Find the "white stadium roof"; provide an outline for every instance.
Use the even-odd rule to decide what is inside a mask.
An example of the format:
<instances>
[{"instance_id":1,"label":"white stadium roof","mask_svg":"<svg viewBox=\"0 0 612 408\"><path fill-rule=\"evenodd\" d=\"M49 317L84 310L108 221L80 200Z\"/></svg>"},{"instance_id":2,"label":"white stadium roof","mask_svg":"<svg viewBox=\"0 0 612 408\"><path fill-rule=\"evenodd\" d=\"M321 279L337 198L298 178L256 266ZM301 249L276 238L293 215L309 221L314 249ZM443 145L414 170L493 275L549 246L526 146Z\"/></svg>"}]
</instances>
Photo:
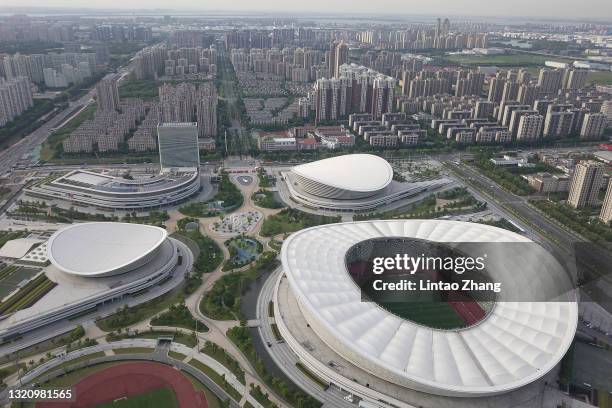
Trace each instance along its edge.
<instances>
[{"instance_id":1,"label":"white stadium roof","mask_svg":"<svg viewBox=\"0 0 612 408\"><path fill-rule=\"evenodd\" d=\"M373 302L362 302L360 289L347 271L345 256L348 250L357 243L374 238L413 238L438 242L531 242L526 238L512 232L485 225L453 221L431 220L391 220L357 222L317 226L293 234L284 243L281 253L283 268L291 288L301 306L302 313L318 336L343 357L374 375L397 384L421 391L448 396L466 396L493 395L509 391L530 383L546 374L560 361L572 342L577 326L577 306L573 292L561 302L497 302L489 314L480 322L470 327L454 330L441 330L423 326L395 315ZM538 265L538 261L526 257L512 257L497 276L512 285L538 290L540 278L522 276L521 263L528 262Z\"/></svg>"},{"instance_id":2,"label":"white stadium roof","mask_svg":"<svg viewBox=\"0 0 612 408\"><path fill-rule=\"evenodd\" d=\"M339 189L357 192L376 192L386 187L391 183L393 176L393 170L390 164L384 159L378 156L367 154L349 154L320 160L300 165L293 167L292 171L297 174L307 179Z\"/></svg>"},{"instance_id":3,"label":"white stadium roof","mask_svg":"<svg viewBox=\"0 0 612 408\"><path fill-rule=\"evenodd\" d=\"M60 230L51 236L47 244L49 259L58 269L70 274L89 277L106 276L124 272L129 269L130 265L135 264L157 249L167 237L167 233L165 229L148 225L106 222L94 222L90 223L75 224Z\"/></svg>"}]
</instances>

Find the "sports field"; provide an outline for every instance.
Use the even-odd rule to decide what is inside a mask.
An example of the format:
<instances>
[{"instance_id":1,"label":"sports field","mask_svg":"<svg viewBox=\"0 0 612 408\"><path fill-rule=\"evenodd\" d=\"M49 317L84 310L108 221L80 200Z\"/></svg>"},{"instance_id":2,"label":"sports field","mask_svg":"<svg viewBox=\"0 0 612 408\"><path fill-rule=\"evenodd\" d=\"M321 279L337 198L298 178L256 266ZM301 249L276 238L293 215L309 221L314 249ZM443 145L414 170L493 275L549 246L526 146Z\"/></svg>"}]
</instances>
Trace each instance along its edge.
<instances>
[{"instance_id":1,"label":"sports field","mask_svg":"<svg viewBox=\"0 0 612 408\"><path fill-rule=\"evenodd\" d=\"M129 397L112 402L107 403L95 406L98 408L148 408L152 407L161 408L179 408L175 394L170 388L162 388L143 394Z\"/></svg>"},{"instance_id":2,"label":"sports field","mask_svg":"<svg viewBox=\"0 0 612 408\"><path fill-rule=\"evenodd\" d=\"M399 316L419 324L429 327L443 329L453 329L465 327L466 323L456 312L450 304L445 302L416 302L410 301L401 303L397 302L379 304L385 309Z\"/></svg>"},{"instance_id":3,"label":"sports field","mask_svg":"<svg viewBox=\"0 0 612 408\"><path fill-rule=\"evenodd\" d=\"M194 408L208 408L205 392L194 388L192 382L173 367L158 363L148 362L127 362L118 364L106 365L101 369L94 366L68 374L64 377L70 376L70 383L61 385L72 385L76 396L76 401L70 402L36 402L36 408L85 408L100 407L107 408L111 407L132 408L148 407L171 408L185 407Z\"/></svg>"}]
</instances>

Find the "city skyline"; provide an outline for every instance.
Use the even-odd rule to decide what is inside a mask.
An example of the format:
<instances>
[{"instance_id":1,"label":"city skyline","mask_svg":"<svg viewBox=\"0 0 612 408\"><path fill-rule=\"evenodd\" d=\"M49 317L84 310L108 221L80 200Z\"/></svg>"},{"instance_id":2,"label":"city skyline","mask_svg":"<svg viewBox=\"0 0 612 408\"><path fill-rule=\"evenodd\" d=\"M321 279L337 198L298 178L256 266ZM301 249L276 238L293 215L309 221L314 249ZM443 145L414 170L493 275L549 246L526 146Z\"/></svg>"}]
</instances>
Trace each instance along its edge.
<instances>
[{"instance_id":1,"label":"city skyline","mask_svg":"<svg viewBox=\"0 0 612 408\"><path fill-rule=\"evenodd\" d=\"M349 15L370 14L374 16L434 16L441 13L453 16L487 17L538 18L547 20L558 19L576 20L585 19L604 21L612 19L612 4L604 0L588 0L582 3L580 8L576 8L574 3L566 2L561 3L550 0L531 2L527 0L520 0L512 2L491 2L483 0L471 0L458 3L447 0L437 0L433 2L413 4L412 3L399 5L393 0L382 0L375 4L361 0L357 1L348 1L342 0L330 3L322 0L314 0L305 5L298 3L289 3L278 0L265 0L254 7L252 2L240 0L229 3L216 0L203 3L192 0L179 0L172 3L172 7L168 8L168 3L160 0L137 0L126 3L118 0L110 0L100 4L77 0L48 0L42 3L34 0L8 0L0 10L5 12L11 8L23 9L28 8L44 9L62 8L72 10L80 9L105 11L114 9L119 10L171 12L195 11L240 13L275 13L279 14L295 12L307 15L318 15L342 13Z\"/></svg>"}]
</instances>

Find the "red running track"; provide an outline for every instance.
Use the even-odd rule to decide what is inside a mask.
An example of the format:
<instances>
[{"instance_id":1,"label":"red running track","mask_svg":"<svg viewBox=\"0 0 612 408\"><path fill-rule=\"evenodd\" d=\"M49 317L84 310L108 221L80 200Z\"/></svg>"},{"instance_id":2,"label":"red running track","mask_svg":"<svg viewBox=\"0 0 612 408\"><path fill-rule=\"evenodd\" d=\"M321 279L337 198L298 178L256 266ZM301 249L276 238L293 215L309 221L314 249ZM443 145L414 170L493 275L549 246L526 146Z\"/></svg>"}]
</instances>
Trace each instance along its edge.
<instances>
[{"instance_id":1,"label":"red running track","mask_svg":"<svg viewBox=\"0 0 612 408\"><path fill-rule=\"evenodd\" d=\"M139 395L164 387L170 387L175 394L180 408L207 408L207 401L203 391L196 391L191 381L175 368L160 363L146 362L138 362L115 365L94 373L78 382L73 388L76 398L74 402L40 402L36 404L36 408L90 408L100 404L111 402L120 398Z\"/></svg>"}]
</instances>

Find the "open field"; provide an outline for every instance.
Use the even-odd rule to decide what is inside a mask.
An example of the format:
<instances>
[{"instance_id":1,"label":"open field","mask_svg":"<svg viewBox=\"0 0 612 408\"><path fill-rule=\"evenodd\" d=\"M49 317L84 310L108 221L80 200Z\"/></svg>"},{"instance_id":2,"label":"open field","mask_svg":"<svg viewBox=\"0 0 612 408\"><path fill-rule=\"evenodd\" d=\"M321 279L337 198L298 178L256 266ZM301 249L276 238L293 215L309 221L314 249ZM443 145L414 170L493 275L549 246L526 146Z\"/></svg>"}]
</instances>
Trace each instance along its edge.
<instances>
[{"instance_id":1,"label":"open field","mask_svg":"<svg viewBox=\"0 0 612 408\"><path fill-rule=\"evenodd\" d=\"M484 66L489 65L512 67L544 66L545 61L569 62L570 63L574 61L573 59L567 59L560 57L553 57L531 54L516 54L494 55L468 55L454 54L442 57L445 61L461 65L480 65Z\"/></svg>"},{"instance_id":2,"label":"open field","mask_svg":"<svg viewBox=\"0 0 612 408\"><path fill-rule=\"evenodd\" d=\"M145 408L149 407L170 408L178 408L178 403L174 392L168 388L161 388L147 393L122 399L108 403L99 405L95 408Z\"/></svg>"}]
</instances>

